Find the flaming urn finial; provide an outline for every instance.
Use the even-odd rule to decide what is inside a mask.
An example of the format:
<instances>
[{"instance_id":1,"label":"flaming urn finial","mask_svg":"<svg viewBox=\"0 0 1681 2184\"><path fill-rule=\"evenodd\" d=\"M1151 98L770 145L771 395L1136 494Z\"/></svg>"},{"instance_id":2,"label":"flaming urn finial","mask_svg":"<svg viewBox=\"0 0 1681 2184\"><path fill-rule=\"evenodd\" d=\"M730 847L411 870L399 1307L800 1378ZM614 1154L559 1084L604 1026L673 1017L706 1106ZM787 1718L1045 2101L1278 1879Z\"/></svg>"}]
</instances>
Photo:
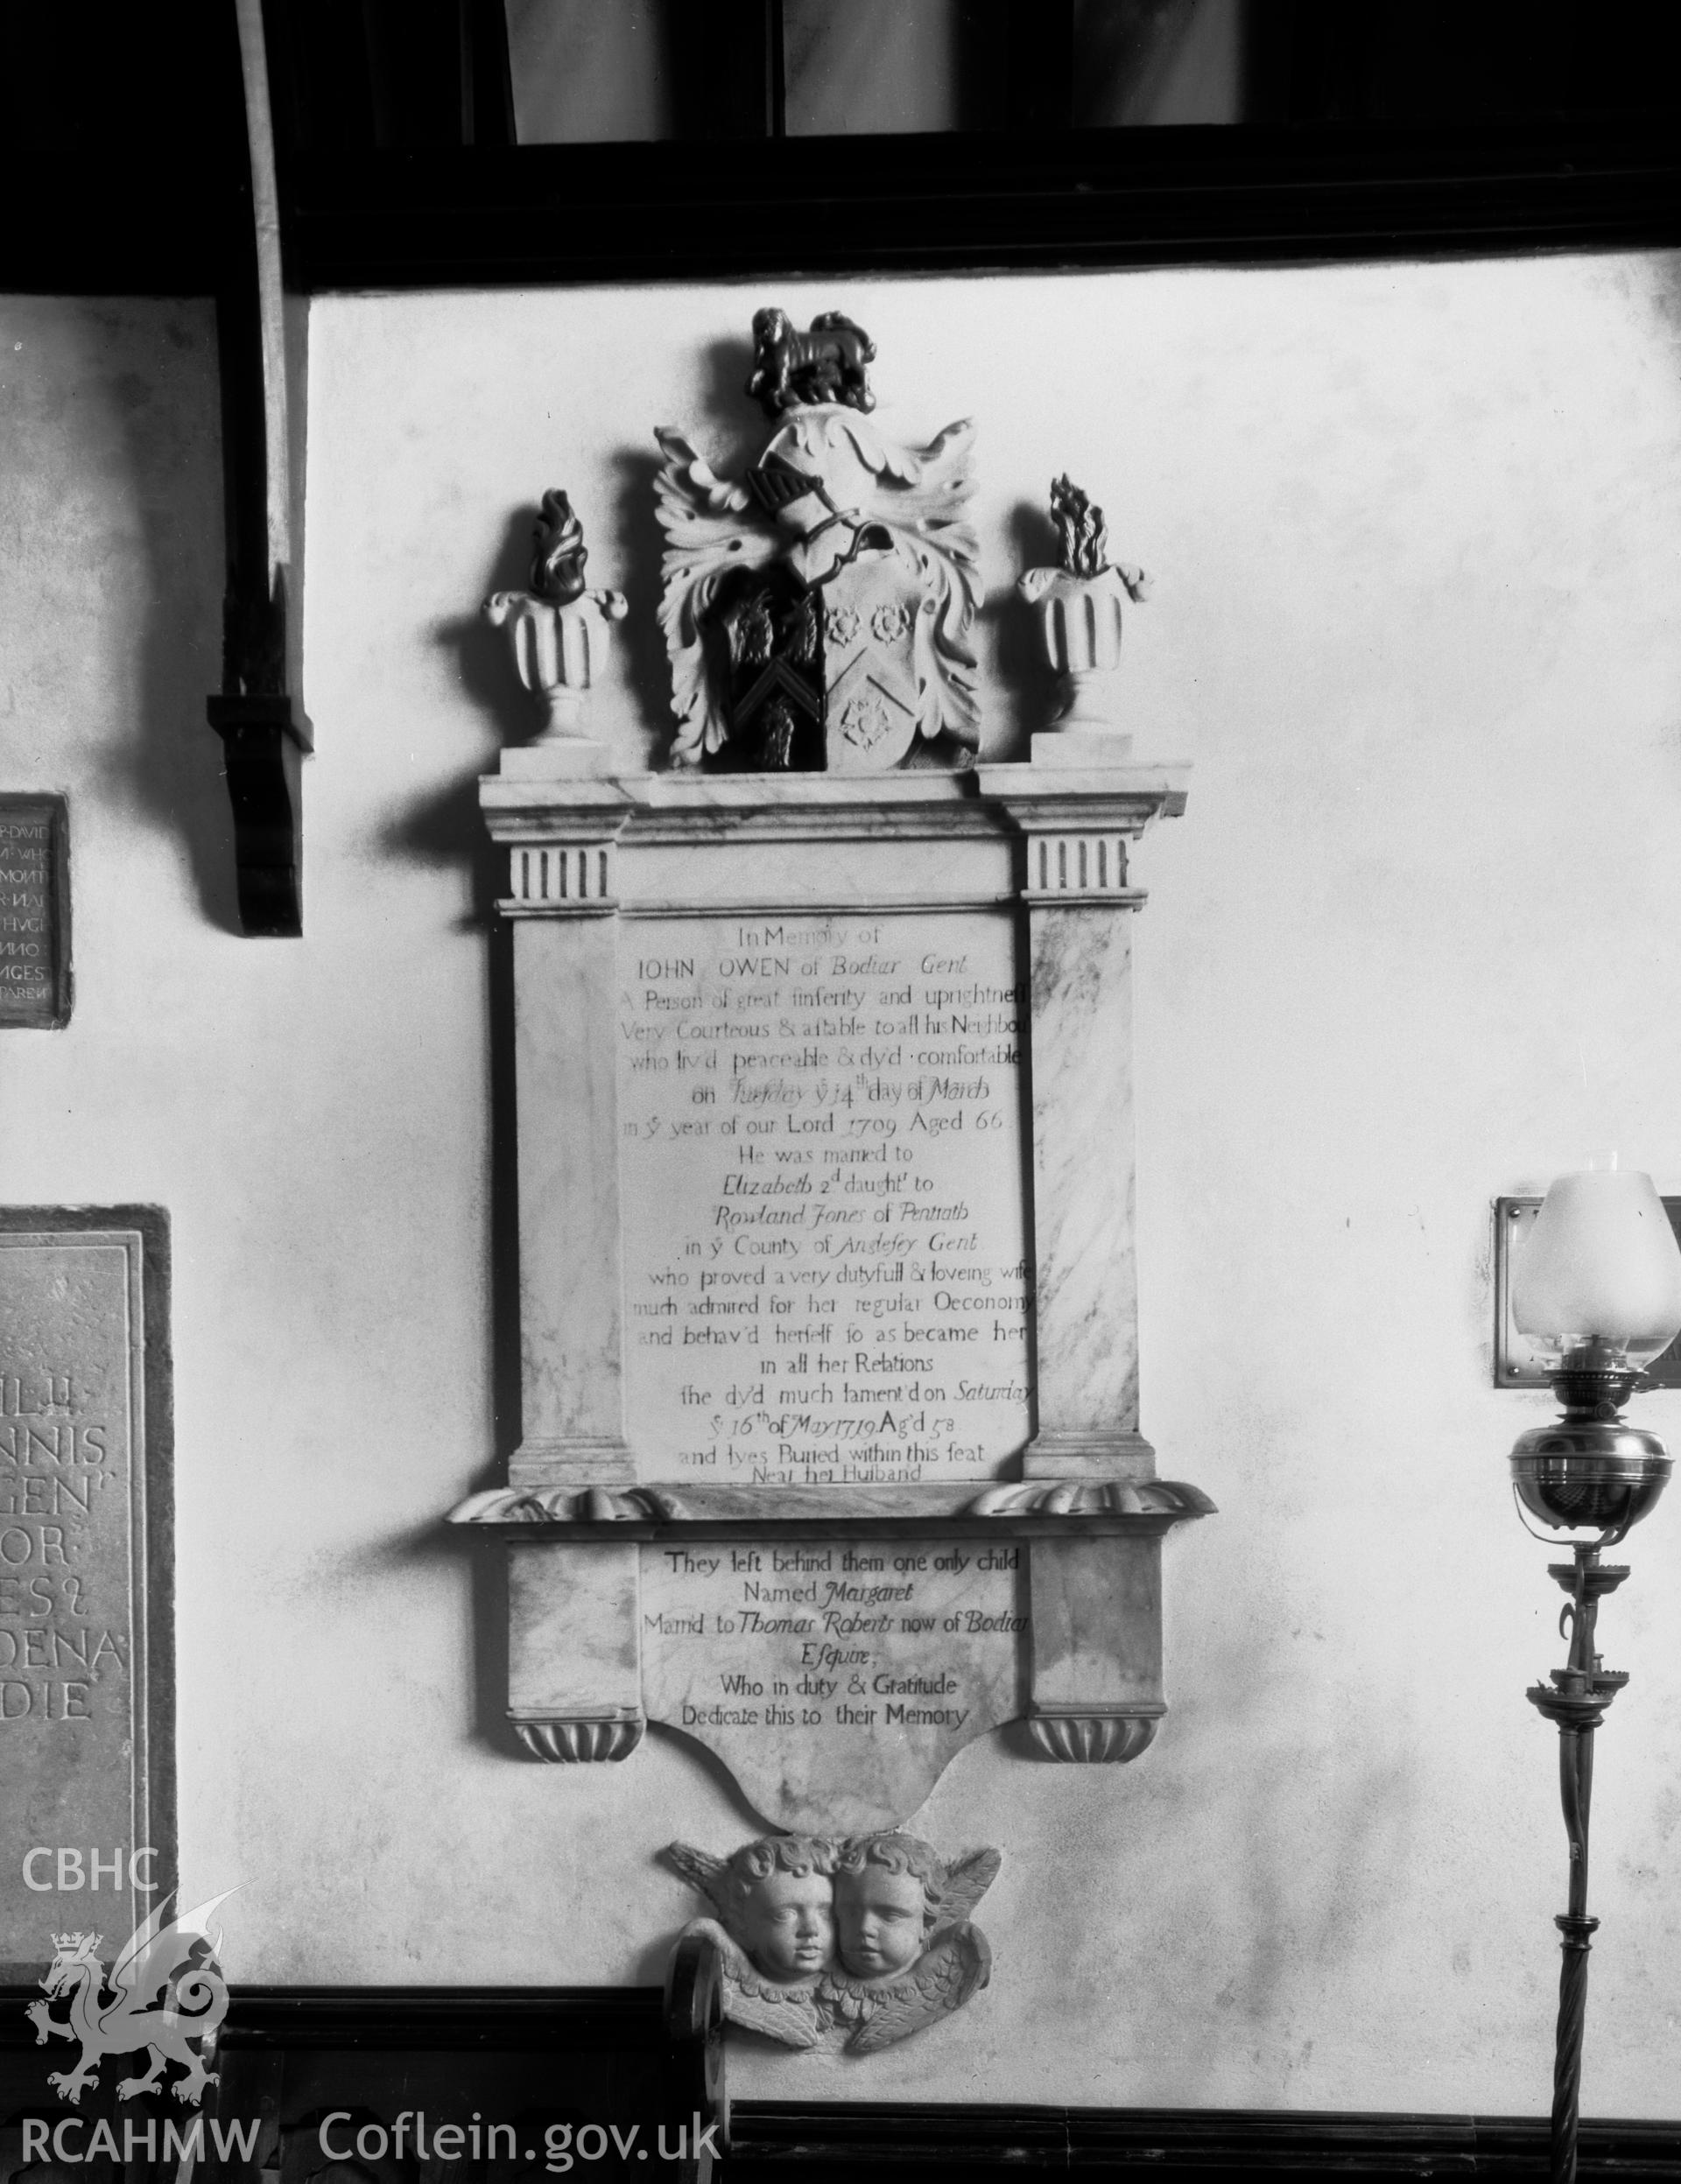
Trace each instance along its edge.
<instances>
[{"instance_id":1,"label":"flaming urn finial","mask_svg":"<svg viewBox=\"0 0 1681 2184\"><path fill-rule=\"evenodd\" d=\"M1065 679L1066 695L1059 715L1049 726L1059 732L1087 730L1114 737L1115 719L1110 680L1120 666L1124 600L1140 604L1147 596L1150 579L1143 569L1108 561L1104 512L1065 474L1053 481L1049 501L1059 538L1059 565L1031 567L1019 579L1018 592L1039 610L1042 636L1049 664Z\"/></svg>"},{"instance_id":2,"label":"flaming urn finial","mask_svg":"<svg viewBox=\"0 0 1681 2184\"><path fill-rule=\"evenodd\" d=\"M521 681L545 709L545 726L531 741L536 747L586 740L589 692L602 670L610 648L613 624L625 618L628 601L620 591L587 588L583 568L587 554L580 523L565 491L552 489L543 495L529 590L496 593L484 602L482 612L493 626L507 629L514 662Z\"/></svg>"}]
</instances>

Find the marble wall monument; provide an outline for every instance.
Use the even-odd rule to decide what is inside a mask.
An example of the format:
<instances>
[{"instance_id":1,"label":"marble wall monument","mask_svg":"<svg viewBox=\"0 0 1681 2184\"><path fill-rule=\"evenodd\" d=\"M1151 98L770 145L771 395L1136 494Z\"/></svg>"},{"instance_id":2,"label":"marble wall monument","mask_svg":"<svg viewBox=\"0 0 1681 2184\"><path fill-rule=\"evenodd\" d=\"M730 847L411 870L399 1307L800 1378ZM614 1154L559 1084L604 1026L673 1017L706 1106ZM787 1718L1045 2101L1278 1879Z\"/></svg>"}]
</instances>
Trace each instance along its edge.
<instances>
[{"instance_id":1,"label":"marble wall monument","mask_svg":"<svg viewBox=\"0 0 1681 2184\"><path fill-rule=\"evenodd\" d=\"M33 1983L53 1953L53 1929L81 1923L126 1936L174 1883L172 1648L167 1219L157 1208L0 1208L0 1978Z\"/></svg>"},{"instance_id":2,"label":"marble wall monument","mask_svg":"<svg viewBox=\"0 0 1681 2184\"><path fill-rule=\"evenodd\" d=\"M842 2005L847 1982L870 1977L840 1910L855 1849L904 1822L965 1743L1009 1724L1023 1759L1114 1763L1143 1752L1164 1713L1160 1594L1164 1535L1213 1506L1196 1488L1160 1478L1139 1415L1129 1004L1136 846L1185 805L1185 768L1136 761L1114 716L1122 602L1143 596L1143 572L1109 565L1101 511L1059 480L1063 566L1023 579L1073 700L1016 763L983 761L970 630L981 595L968 502L978 434L969 420L902 445L873 422L868 334L838 313L802 332L761 311L749 388L770 428L758 460L728 480L675 429L658 432L673 723L666 769L627 773L576 748L510 749L481 798L506 875L499 911L514 925L524 1429L505 1485L471 1496L454 1519L505 1541L510 1575L510 1721L534 1757L571 1762L627 1759L651 1720L707 1744L770 1827L799 1842L831 1933L811 1962L774 1976L735 1895L690 1850L685 1870L711 1896L741 1995L781 1976L805 1988L758 1999L801 2043L900 2037ZM955 1916L893 1971L966 1999L985 1977L984 1945Z\"/></svg>"}]
</instances>

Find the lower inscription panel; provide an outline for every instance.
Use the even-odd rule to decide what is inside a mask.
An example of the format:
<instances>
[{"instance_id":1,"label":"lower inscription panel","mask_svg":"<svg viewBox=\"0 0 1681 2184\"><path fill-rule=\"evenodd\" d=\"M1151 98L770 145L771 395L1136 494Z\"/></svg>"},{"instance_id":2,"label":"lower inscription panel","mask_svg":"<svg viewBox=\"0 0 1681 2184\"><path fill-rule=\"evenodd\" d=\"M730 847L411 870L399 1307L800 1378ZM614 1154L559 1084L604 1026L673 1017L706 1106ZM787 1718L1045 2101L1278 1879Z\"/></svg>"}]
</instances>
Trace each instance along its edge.
<instances>
[{"instance_id":1,"label":"lower inscription panel","mask_svg":"<svg viewBox=\"0 0 1681 2184\"><path fill-rule=\"evenodd\" d=\"M1020 1711L1021 1665L1029 1632L1023 1549L1015 1541L861 1539L641 1548L641 1639L644 1702L650 1717L693 1735L721 1758L756 1809L794 1829L864 1829L915 1809L956 1751Z\"/></svg>"}]
</instances>

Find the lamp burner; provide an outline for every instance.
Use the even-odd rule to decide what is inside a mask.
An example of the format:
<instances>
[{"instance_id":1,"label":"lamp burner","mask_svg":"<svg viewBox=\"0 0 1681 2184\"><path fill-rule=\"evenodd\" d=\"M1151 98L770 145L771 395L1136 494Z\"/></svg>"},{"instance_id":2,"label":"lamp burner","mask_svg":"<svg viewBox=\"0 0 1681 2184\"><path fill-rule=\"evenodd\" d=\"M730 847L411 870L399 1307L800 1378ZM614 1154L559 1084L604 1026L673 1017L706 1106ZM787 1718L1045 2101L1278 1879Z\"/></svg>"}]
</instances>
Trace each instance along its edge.
<instances>
[{"instance_id":1,"label":"lamp burner","mask_svg":"<svg viewBox=\"0 0 1681 2184\"><path fill-rule=\"evenodd\" d=\"M1563 1422L1522 1436L1509 1457L1514 1485L1523 1505L1551 1528L1597 1527L1624 1533L1649 1513L1668 1482L1673 1465L1658 1437L1626 1426L1583 1428Z\"/></svg>"}]
</instances>

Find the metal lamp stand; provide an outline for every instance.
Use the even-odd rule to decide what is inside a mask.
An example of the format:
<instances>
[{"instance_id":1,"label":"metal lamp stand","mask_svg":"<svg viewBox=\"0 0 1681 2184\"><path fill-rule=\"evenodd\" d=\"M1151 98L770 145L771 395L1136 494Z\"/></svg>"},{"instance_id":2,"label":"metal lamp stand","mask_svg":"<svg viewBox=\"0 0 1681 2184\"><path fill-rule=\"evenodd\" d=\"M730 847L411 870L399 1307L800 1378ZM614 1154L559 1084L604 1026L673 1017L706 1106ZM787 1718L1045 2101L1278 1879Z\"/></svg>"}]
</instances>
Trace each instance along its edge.
<instances>
[{"instance_id":1,"label":"metal lamp stand","mask_svg":"<svg viewBox=\"0 0 1681 2184\"><path fill-rule=\"evenodd\" d=\"M1628 1680L1626 1672L1605 1670L1593 1645L1599 1601L1628 1577L1628 1567L1601 1564L1600 1542L1575 1545L1573 1563L1550 1563L1549 1573L1571 1597L1560 1614L1560 1634L1568 1630L1571 1642L1567 1664L1551 1672L1551 1683L1531 1686L1525 1696L1558 1729L1561 1800L1570 1854L1568 1910L1555 1920L1563 1937L1551 2117L1551 2184L1574 2184L1577 2170L1579 2089L1591 1938L1600 1921L1587 1914L1589 1836L1594 1735L1614 1696Z\"/></svg>"},{"instance_id":2,"label":"metal lamp stand","mask_svg":"<svg viewBox=\"0 0 1681 2184\"><path fill-rule=\"evenodd\" d=\"M1604 1565L1599 1558L1649 1512L1665 1487L1672 1467L1661 1438L1622 1418L1621 1407L1643 1377L1619 1354L1598 1344L1568 1353L1551 1382L1564 1408L1561 1419L1519 1436L1509 1462L1518 1504L1554 1528L1598 1528L1597 1541L1572 1543L1573 1562L1549 1564L1550 1574L1569 1596L1559 1622L1571 1639L1567 1663L1526 1693L1531 1703L1558 1728L1561 1801L1570 1853L1569 1908L1555 1921L1563 1935L1551 2142L1551 2184L1575 2184L1579 2089L1591 1938L1599 1922L1587 1913L1589 1829L1594 1733L1628 1675L1604 1668L1594 1646L1599 1602L1630 1574L1627 1566Z\"/></svg>"}]
</instances>

